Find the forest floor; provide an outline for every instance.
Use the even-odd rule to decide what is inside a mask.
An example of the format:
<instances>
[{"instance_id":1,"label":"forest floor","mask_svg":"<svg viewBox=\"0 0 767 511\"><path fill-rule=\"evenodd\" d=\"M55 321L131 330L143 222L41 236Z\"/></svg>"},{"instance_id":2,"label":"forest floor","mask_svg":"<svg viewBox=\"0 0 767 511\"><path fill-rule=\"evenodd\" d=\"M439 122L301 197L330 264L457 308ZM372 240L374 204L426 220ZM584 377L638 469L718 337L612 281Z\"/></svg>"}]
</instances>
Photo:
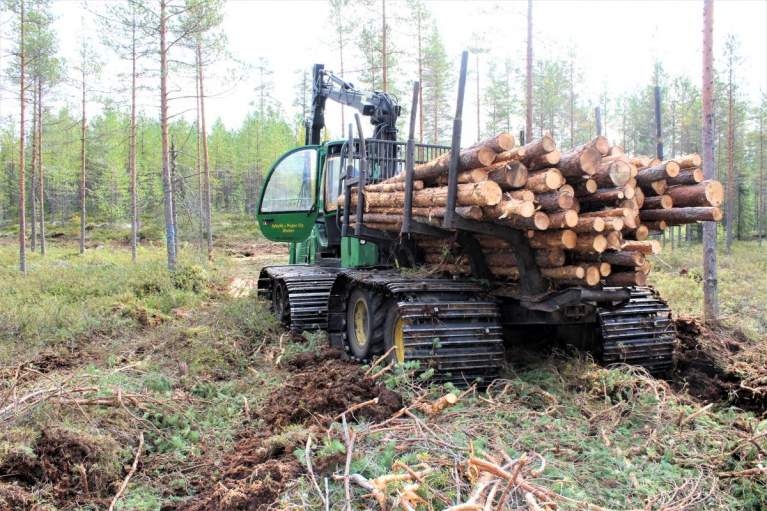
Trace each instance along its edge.
<instances>
[{"instance_id":1,"label":"forest floor","mask_svg":"<svg viewBox=\"0 0 767 511\"><path fill-rule=\"evenodd\" d=\"M531 498L543 509L552 500L562 509L582 509L587 504L613 509L762 509L767 497L764 463L767 457L767 247L735 243L732 257L720 256L720 298L724 320L705 326L695 315L702 307L700 246L665 251L655 262L651 279L678 313L680 348L674 377L664 382L627 367L603 369L584 355L515 352L502 378L484 393L469 389L453 407L433 416L425 405L455 389L422 381L407 368L366 367L338 358L321 333L288 334L273 318L254 290L262 266L287 261L285 247L233 229L216 243L215 263L207 266L191 246L183 247L178 271L167 273L163 246L142 247L135 265L123 241L107 239L80 255L71 236L54 238L45 257L29 253L29 277L21 278L16 268L18 253L11 237L0 241L0 510L106 509L130 478L114 509L252 509L343 509L349 500L353 509L443 509L468 501L482 485L512 509L532 509ZM480 504L460 509L493 509ZM347 488L343 473L352 474Z\"/></svg>"}]
</instances>

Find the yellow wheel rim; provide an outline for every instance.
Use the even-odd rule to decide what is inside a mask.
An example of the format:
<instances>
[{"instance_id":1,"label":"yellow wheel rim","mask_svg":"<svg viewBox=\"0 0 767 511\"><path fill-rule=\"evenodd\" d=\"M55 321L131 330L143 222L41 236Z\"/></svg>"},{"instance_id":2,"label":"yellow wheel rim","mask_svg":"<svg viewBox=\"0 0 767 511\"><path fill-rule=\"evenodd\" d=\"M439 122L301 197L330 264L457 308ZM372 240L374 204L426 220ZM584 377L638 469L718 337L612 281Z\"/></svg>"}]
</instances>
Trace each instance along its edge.
<instances>
[{"instance_id":1,"label":"yellow wheel rim","mask_svg":"<svg viewBox=\"0 0 767 511\"><path fill-rule=\"evenodd\" d=\"M405 350L403 328L404 324L405 325L410 323L404 320L398 314L394 327L393 337L395 350L396 359L398 363L403 363L405 358L404 355Z\"/></svg>"},{"instance_id":2,"label":"yellow wheel rim","mask_svg":"<svg viewBox=\"0 0 767 511\"><path fill-rule=\"evenodd\" d=\"M357 344L361 347L367 346L368 338L367 332L369 327L368 322L368 313L366 305L363 300L358 300L355 305L354 310L354 330Z\"/></svg>"}]
</instances>

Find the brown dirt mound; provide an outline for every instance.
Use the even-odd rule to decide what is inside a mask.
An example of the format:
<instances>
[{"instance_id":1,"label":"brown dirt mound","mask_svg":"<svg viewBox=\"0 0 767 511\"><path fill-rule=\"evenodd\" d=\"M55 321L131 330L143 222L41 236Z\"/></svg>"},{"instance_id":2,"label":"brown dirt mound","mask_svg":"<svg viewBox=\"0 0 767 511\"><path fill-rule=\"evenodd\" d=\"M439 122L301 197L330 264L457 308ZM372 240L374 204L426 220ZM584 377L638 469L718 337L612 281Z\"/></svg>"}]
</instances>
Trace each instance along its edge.
<instances>
[{"instance_id":1,"label":"brown dirt mound","mask_svg":"<svg viewBox=\"0 0 767 511\"><path fill-rule=\"evenodd\" d=\"M258 430L245 429L235 447L211 473L203 476L199 494L192 501L163 507L163 511L184 509L193 511L214 510L232 511L237 510L264 511L271 508L281 495L286 485L303 473L303 468L294 451L305 444L310 431L315 430L315 438L322 434L338 414L359 403L379 397L379 404L365 407L356 414L377 421L384 420L403 407L400 395L377 384L363 373L357 364L339 359L341 351L326 349L313 353L302 353L289 363L293 375L256 415L263 420L263 426ZM342 454L315 458L315 470L320 473L334 469L344 459ZM284 428L289 425L299 425L309 423L307 427Z\"/></svg>"},{"instance_id":2,"label":"brown dirt mound","mask_svg":"<svg viewBox=\"0 0 767 511\"><path fill-rule=\"evenodd\" d=\"M354 415L363 416L375 422L383 421L402 408L402 400L399 394L377 384L370 377L366 377L358 364L330 356L328 351L316 353L313 359L310 355L293 361L293 367L302 369L272 397L258 414L267 424L272 424L278 427L290 424L299 424L310 420L326 427L333 421L334 417L356 404L376 398L380 402L365 407Z\"/></svg>"},{"instance_id":3,"label":"brown dirt mound","mask_svg":"<svg viewBox=\"0 0 767 511\"><path fill-rule=\"evenodd\" d=\"M72 507L85 501L99 503L108 498L111 493L111 487L119 478L118 447L112 439L94 437L61 429L43 429L39 436L31 446L32 454L22 449L12 452L3 458L0 464L0 477L5 482L18 484L22 489L38 490L42 484L47 486L46 497L58 503L61 508Z\"/></svg>"},{"instance_id":4,"label":"brown dirt mound","mask_svg":"<svg viewBox=\"0 0 767 511\"><path fill-rule=\"evenodd\" d=\"M0 483L0 510L31 511L47 511L52 508L47 506L43 506L35 503L37 499L30 493L16 486L6 485Z\"/></svg>"},{"instance_id":5,"label":"brown dirt mound","mask_svg":"<svg viewBox=\"0 0 767 511\"><path fill-rule=\"evenodd\" d=\"M764 412L767 408L767 397L761 393L754 391L751 381L765 378L763 366L749 365L749 361L760 347L739 330L730 328L721 324L703 325L694 318L681 317L676 320L677 336L680 342L677 354L677 376L675 383L678 388L685 386L690 395L709 402L724 401L730 400L744 408Z\"/></svg>"},{"instance_id":6,"label":"brown dirt mound","mask_svg":"<svg viewBox=\"0 0 767 511\"><path fill-rule=\"evenodd\" d=\"M79 346L72 350L63 349L55 351L44 351L39 353L30 361L21 363L21 365L6 365L0 368L0 379L10 383L15 380L17 369L19 373L19 378L17 384L22 384L36 379L40 376L27 369L33 369L38 372L44 374L48 374L59 369L67 369L83 362L83 354Z\"/></svg>"}]
</instances>

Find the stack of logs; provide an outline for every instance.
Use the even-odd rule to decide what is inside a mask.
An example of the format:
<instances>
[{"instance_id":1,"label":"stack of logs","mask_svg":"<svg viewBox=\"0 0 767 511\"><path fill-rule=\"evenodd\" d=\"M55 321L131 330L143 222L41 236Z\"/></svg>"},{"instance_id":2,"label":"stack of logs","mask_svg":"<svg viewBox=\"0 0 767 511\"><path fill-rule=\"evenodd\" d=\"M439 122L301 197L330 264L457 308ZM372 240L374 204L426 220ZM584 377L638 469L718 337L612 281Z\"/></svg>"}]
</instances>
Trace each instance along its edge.
<instances>
[{"instance_id":1,"label":"stack of logs","mask_svg":"<svg viewBox=\"0 0 767 511\"><path fill-rule=\"evenodd\" d=\"M660 244L647 236L661 233L666 227L703 221L720 221L723 187L718 181L704 181L697 153L666 161L643 156L632 157L602 136L561 154L552 137L547 135L522 147L515 147L514 136L502 133L460 151L456 213L461 217L520 229L526 233L543 276L553 284L626 286L645 285L650 266L646 256L660 253ZM415 221L441 228L448 194L447 182L450 153L415 167L412 217ZM380 183L367 185L364 190L364 226L387 232L400 232L403 215L405 176L401 173ZM470 266L458 243L453 240L414 235L426 263L453 274L470 274ZM516 281L519 273L513 250L502 239L475 235L483 250L488 268L496 276ZM356 208L357 196L353 188L352 206Z\"/></svg>"}]
</instances>

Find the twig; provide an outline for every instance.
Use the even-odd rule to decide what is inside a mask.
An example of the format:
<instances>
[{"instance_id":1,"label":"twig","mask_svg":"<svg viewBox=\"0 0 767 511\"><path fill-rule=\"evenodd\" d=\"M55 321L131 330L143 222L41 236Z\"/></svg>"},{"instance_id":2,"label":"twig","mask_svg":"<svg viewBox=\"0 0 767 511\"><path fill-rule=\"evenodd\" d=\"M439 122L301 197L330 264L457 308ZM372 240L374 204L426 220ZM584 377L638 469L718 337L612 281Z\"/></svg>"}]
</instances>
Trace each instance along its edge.
<instances>
[{"instance_id":1,"label":"twig","mask_svg":"<svg viewBox=\"0 0 767 511\"><path fill-rule=\"evenodd\" d=\"M328 504L317 482L312 468L311 459L311 444L312 438L310 434L307 439L305 450L305 459L308 473L310 477L310 481L324 503L327 509Z\"/></svg>"},{"instance_id":2,"label":"twig","mask_svg":"<svg viewBox=\"0 0 767 511\"><path fill-rule=\"evenodd\" d=\"M122 494L126 488L131 478L136 471L141 452L144 444L144 439L143 432L140 432L139 437L139 443L133 463L131 468L129 472L120 487L117 493L113 499L107 511L113 511L114 507Z\"/></svg>"},{"instance_id":3,"label":"twig","mask_svg":"<svg viewBox=\"0 0 767 511\"><path fill-rule=\"evenodd\" d=\"M714 403L710 403L699 410L691 414L687 417L679 422L679 428L683 427L686 424L691 421L696 417L700 415L705 412L712 407Z\"/></svg>"},{"instance_id":4,"label":"twig","mask_svg":"<svg viewBox=\"0 0 767 511\"><path fill-rule=\"evenodd\" d=\"M354 405L345 411L340 414L336 416L335 420L341 419L347 414L351 414L356 411L369 405L378 404L380 398L376 397L376 398Z\"/></svg>"},{"instance_id":5,"label":"twig","mask_svg":"<svg viewBox=\"0 0 767 511\"><path fill-rule=\"evenodd\" d=\"M717 477L727 478L734 477L746 477L754 475L760 475L767 474L767 467L757 467L753 468L740 471L726 472L722 472L716 473Z\"/></svg>"},{"instance_id":6,"label":"twig","mask_svg":"<svg viewBox=\"0 0 767 511\"><path fill-rule=\"evenodd\" d=\"M391 353L396 349L396 346L394 346L391 348L374 362L368 370L366 371L364 376L368 376L371 375L375 367L377 367L382 361L386 360Z\"/></svg>"},{"instance_id":7,"label":"twig","mask_svg":"<svg viewBox=\"0 0 767 511\"><path fill-rule=\"evenodd\" d=\"M352 430L349 442L347 446L347 454L344 473L344 477L345 495L346 501L345 510L352 511L351 502L351 493L349 484L350 480L349 473L354 444L356 439L356 431Z\"/></svg>"}]
</instances>

